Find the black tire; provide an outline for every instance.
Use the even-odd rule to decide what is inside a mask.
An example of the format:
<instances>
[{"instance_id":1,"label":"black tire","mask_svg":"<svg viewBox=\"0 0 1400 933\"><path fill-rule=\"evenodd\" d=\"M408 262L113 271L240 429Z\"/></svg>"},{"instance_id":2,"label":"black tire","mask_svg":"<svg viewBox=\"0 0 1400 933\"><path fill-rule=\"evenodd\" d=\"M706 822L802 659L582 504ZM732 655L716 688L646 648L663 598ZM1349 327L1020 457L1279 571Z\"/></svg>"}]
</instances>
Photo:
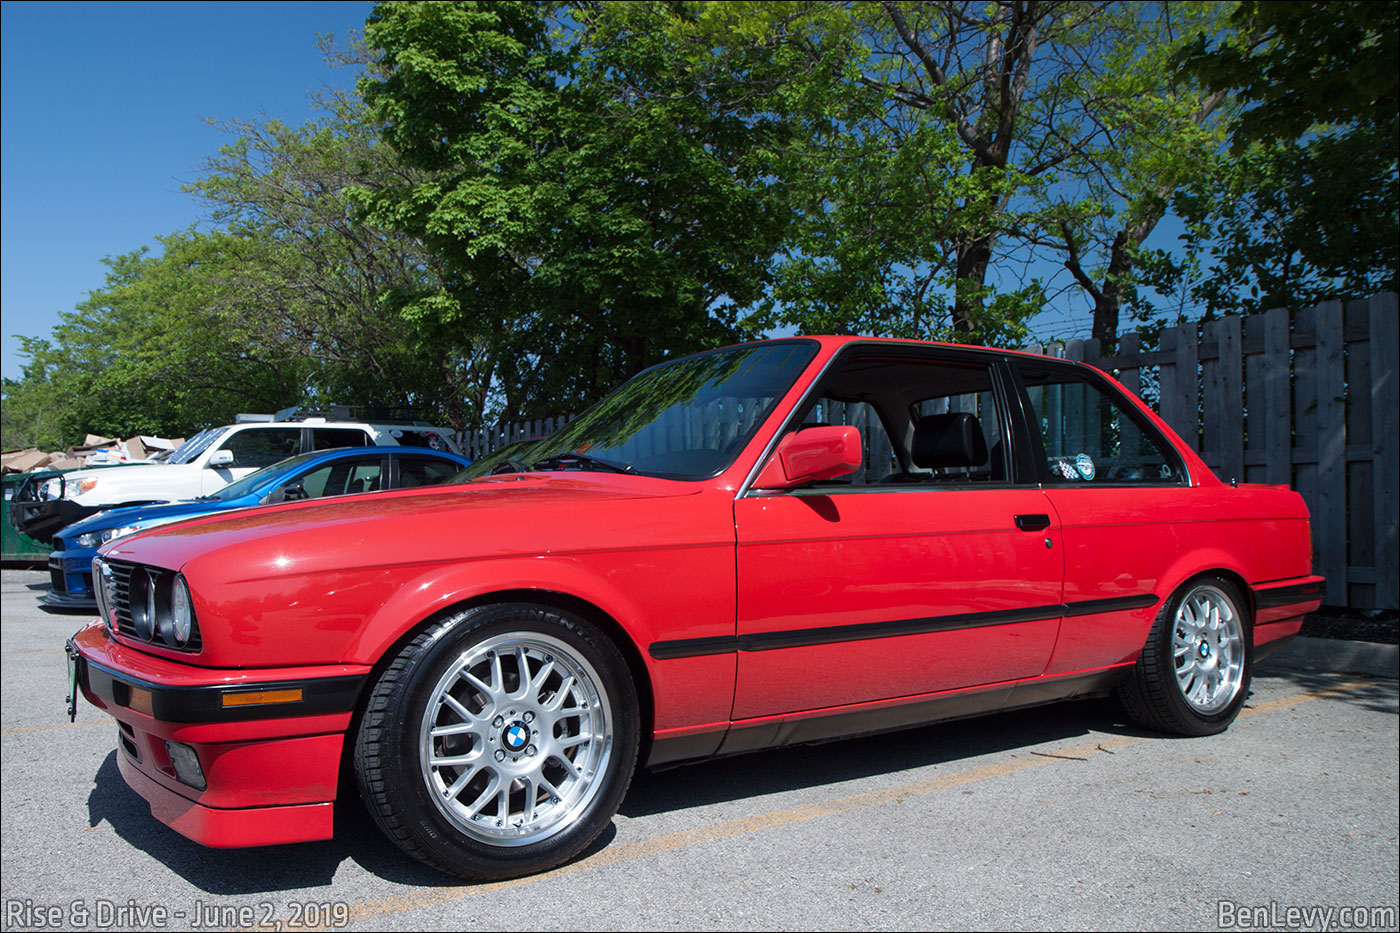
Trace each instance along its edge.
<instances>
[{"instance_id":1,"label":"black tire","mask_svg":"<svg viewBox=\"0 0 1400 933\"><path fill-rule=\"evenodd\" d=\"M589 622L563 610L513 602L470 608L434 623L406 644L383 672L368 697L355 743L354 766L362 798L381 829L407 853L437 869L474 880L495 880L540 872L570 859L589 846L609 824L629 786L638 753L639 719L635 688L618 648Z\"/></svg>"},{"instance_id":2,"label":"black tire","mask_svg":"<svg viewBox=\"0 0 1400 933\"><path fill-rule=\"evenodd\" d=\"M1234 584L1219 577L1206 575L1189 580L1164 604L1151 629L1144 648L1129 678L1118 688L1117 695L1128 714L1141 725L1154 730L1188 736L1203 736L1225 731L1243 707L1249 694L1253 660L1252 627L1245 601ZM1217 613L1218 627L1209 623L1212 609Z\"/></svg>"}]
</instances>

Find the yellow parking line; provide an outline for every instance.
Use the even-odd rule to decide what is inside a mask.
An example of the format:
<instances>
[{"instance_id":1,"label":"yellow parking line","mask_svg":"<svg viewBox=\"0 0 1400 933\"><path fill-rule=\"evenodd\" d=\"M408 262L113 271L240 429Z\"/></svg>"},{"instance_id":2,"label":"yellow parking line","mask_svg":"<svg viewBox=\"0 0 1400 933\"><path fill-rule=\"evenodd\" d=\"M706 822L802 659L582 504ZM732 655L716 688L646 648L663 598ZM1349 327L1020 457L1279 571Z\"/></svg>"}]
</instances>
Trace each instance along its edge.
<instances>
[{"instance_id":1,"label":"yellow parking line","mask_svg":"<svg viewBox=\"0 0 1400 933\"><path fill-rule=\"evenodd\" d=\"M1285 707L1294 706L1313 700L1344 693L1351 692L1357 688L1369 685L1373 681L1363 680L1354 680L1326 687L1321 687L1302 694L1277 699L1244 709L1237 718L1243 719Z\"/></svg>"}]
</instances>

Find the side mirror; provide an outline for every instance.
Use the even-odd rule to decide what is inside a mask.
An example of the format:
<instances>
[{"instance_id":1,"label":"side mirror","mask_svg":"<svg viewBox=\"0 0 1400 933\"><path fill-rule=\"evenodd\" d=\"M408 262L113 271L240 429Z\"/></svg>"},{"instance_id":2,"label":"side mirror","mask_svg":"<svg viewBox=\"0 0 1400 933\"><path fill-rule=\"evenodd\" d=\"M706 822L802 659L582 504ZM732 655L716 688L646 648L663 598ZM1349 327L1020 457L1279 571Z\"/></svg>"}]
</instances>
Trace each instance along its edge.
<instances>
[{"instance_id":1,"label":"side mirror","mask_svg":"<svg viewBox=\"0 0 1400 933\"><path fill-rule=\"evenodd\" d=\"M787 489L848 474L859 469L863 463L861 436L858 429L851 426L830 426L810 428L790 434L783 438L757 477L753 485L756 489Z\"/></svg>"},{"instance_id":2,"label":"side mirror","mask_svg":"<svg viewBox=\"0 0 1400 933\"><path fill-rule=\"evenodd\" d=\"M206 464L206 468L231 467L234 462L234 455L232 451L227 449L221 449L212 453Z\"/></svg>"}]
</instances>

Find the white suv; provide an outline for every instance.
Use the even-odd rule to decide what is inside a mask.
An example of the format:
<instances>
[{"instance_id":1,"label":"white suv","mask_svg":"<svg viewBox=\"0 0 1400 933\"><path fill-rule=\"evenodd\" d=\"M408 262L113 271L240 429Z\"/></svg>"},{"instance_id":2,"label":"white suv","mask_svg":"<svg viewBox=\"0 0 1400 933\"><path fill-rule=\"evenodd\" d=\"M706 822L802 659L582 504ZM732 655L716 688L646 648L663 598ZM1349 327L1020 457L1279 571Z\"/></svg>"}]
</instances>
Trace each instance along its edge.
<instances>
[{"instance_id":1,"label":"white suv","mask_svg":"<svg viewBox=\"0 0 1400 933\"><path fill-rule=\"evenodd\" d=\"M183 444L163 462L74 471L48 479L23 502L16 502L15 526L30 537L46 542L63 527L97 512L119 507L191 499L210 494L254 471L300 453L324 449L355 446L418 446L460 453L450 431L418 422L378 423L327 420L324 416L304 414L301 409L290 409L273 416L251 416L265 419L206 429Z\"/></svg>"}]
</instances>

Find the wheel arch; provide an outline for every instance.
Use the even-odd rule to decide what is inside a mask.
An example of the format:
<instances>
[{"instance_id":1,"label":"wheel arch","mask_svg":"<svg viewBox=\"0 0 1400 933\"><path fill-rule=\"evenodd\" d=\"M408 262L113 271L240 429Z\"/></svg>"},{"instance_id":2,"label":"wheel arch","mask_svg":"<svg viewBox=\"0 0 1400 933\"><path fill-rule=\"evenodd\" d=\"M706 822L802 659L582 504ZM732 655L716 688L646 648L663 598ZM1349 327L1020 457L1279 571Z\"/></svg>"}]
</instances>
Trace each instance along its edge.
<instances>
[{"instance_id":1,"label":"wheel arch","mask_svg":"<svg viewBox=\"0 0 1400 933\"><path fill-rule=\"evenodd\" d=\"M1236 588L1244 601L1249 624L1253 625L1255 614L1254 594L1245 574L1239 566L1238 562L1223 552L1215 550L1186 554L1171 566L1160 578L1158 595L1161 603L1165 603L1192 581L1201 577L1212 576L1225 580Z\"/></svg>"},{"instance_id":2,"label":"wheel arch","mask_svg":"<svg viewBox=\"0 0 1400 933\"><path fill-rule=\"evenodd\" d=\"M638 645L626 628L609 612L589 600L565 591L527 587L513 587L479 592L436 607L413 623L402 628L394 639L386 644L373 661L361 695L357 697L341 753L339 798L346 798L345 791L355 789L353 760L356 735L363 717L366 697L388 666L407 644L428 627L458 612L480 606L507 603L528 603L568 611L585 619L599 629L619 650L632 678L638 702L639 728L639 761L646 761L650 753L655 721L654 692L651 676Z\"/></svg>"}]
</instances>

